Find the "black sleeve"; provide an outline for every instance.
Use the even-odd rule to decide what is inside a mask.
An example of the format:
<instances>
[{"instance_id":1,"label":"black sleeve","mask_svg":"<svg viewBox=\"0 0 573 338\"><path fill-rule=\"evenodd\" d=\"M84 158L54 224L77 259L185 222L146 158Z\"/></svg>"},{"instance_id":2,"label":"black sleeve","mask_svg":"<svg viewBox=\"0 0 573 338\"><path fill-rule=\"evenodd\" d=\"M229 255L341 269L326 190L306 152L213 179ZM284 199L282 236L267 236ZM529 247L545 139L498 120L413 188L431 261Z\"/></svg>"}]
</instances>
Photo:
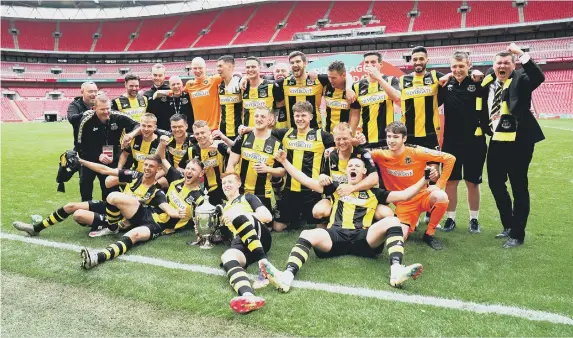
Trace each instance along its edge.
<instances>
[{"instance_id":1,"label":"black sleeve","mask_svg":"<svg viewBox=\"0 0 573 338\"><path fill-rule=\"evenodd\" d=\"M285 100L284 87L283 89L284 78L282 79L280 79L274 83L273 89L273 93L274 101L276 102L280 102Z\"/></svg>"},{"instance_id":2,"label":"black sleeve","mask_svg":"<svg viewBox=\"0 0 573 338\"><path fill-rule=\"evenodd\" d=\"M363 160L365 164L365 167L367 171L367 174L370 174L374 172L377 172L375 165L370 153L367 150L363 149L359 149L359 151Z\"/></svg>"},{"instance_id":3,"label":"black sleeve","mask_svg":"<svg viewBox=\"0 0 573 338\"><path fill-rule=\"evenodd\" d=\"M238 137L237 137L234 142L231 148L231 152L237 154L241 155L241 149L243 141L243 135L242 135Z\"/></svg>"},{"instance_id":4,"label":"black sleeve","mask_svg":"<svg viewBox=\"0 0 573 338\"><path fill-rule=\"evenodd\" d=\"M183 174L172 166L171 166L165 176L168 182L170 183L176 180L183 178Z\"/></svg>"},{"instance_id":5,"label":"black sleeve","mask_svg":"<svg viewBox=\"0 0 573 338\"><path fill-rule=\"evenodd\" d=\"M275 137L278 140L282 142L286 134L289 129L287 128L283 128L279 129L275 129L271 130L271 136Z\"/></svg>"},{"instance_id":6,"label":"black sleeve","mask_svg":"<svg viewBox=\"0 0 573 338\"><path fill-rule=\"evenodd\" d=\"M318 77L319 82L324 86L328 85L330 82L327 74L318 74L317 79ZM346 77L346 74L345 75Z\"/></svg>"},{"instance_id":7,"label":"black sleeve","mask_svg":"<svg viewBox=\"0 0 573 338\"><path fill-rule=\"evenodd\" d=\"M390 191L383 189L377 188L373 188L372 191L375 195L379 203L379 204L383 204L387 205L388 204L387 199L390 193Z\"/></svg>"},{"instance_id":8,"label":"black sleeve","mask_svg":"<svg viewBox=\"0 0 573 338\"><path fill-rule=\"evenodd\" d=\"M320 173L325 175L330 176L331 172L330 167L330 156L326 157L323 156Z\"/></svg>"},{"instance_id":9,"label":"black sleeve","mask_svg":"<svg viewBox=\"0 0 573 338\"><path fill-rule=\"evenodd\" d=\"M253 210L254 211L256 211L256 209L262 206L264 206L263 204L258 197L252 194L248 193L244 195L245 197L245 198Z\"/></svg>"},{"instance_id":10,"label":"black sleeve","mask_svg":"<svg viewBox=\"0 0 573 338\"><path fill-rule=\"evenodd\" d=\"M111 100L111 110L118 111L119 111L119 108L117 104L116 99L112 99L114 100Z\"/></svg>"},{"instance_id":11,"label":"black sleeve","mask_svg":"<svg viewBox=\"0 0 573 338\"><path fill-rule=\"evenodd\" d=\"M525 82L527 90L532 91L539 87L545 80L544 74L540 67L530 58L528 62L522 65L525 74L523 79Z\"/></svg>"},{"instance_id":12,"label":"black sleeve","mask_svg":"<svg viewBox=\"0 0 573 338\"><path fill-rule=\"evenodd\" d=\"M185 153L183 157L181 159L178 164L178 167L184 169L186 166L189 160L189 148Z\"/></svg>"},{"instance_id":13,"label":"black sleeve","mask_svg":"<svg viewBox=\"0 0 573 338\"><path fill-rule=\"evenodd\" d=\"M436 71L436 76L438 80L445 75L447 75L439 71Z\"/></svg>"},{"instance_id":14,"label":"black sleeve","mask_svg":"<svg viewBox=\"0 0 573 338\"><path fill-rule=\"evenodd\" d=\"M273 168L283 168L283 166L280 162L275 160L273 166ZM278 150L283 149L282 143L281 145L280 143ZM273 156L275 155L277 154L273 154Z\"/></svg>"},{"instance_id":15,"label":"black sleeve","mask_svg":"<svg viewBox=\"0 0 573 338\"><path fill-rule=\"evenodd\" d=\"M156 129L154 133L159 136L166 136L171 137L172 135L173 134L169 131L168 131L161 129Z\"/></svg>"},{"instance_id":16,"label":"black sleeve","mask_svg":"<svg viewBox=\"0 0 573 338\"><path fill-rule=\"evenodd\" d=\"M333 196L337 189L339 185L339 183L338 182L334 182L331 184L323 187L323 194L327 196Z\"/></svg>"},{"instance_id":17,"label":"black sleeve","mask_svg":"<svg viewBox=\"0 0 573 338\"><path fill-rule=\"evenodd\" d=\"M80 110L78 106L73 102L69 104L67 112L67 118L70 124L74 125L79 124L83 116L83 112L80 112Z\"/></svg>"},{"instance_id":18,"label":"black sleeve","mask_svg":"<svg viewBox=\"0 0 573 338\"><path fill-rule=\"evenodd\" d=\"M167 198L165 194L162 190L158 189L157 188L154 196L150 202L150 204L154 206L158 206L164 203L167 203Z\"/></svg>"},{"instance_id":19,"label":"black sleeve","mask_svg":"<svg viewBox=\"0 0 573 338\"><path fill-rule=\"evenodd\" d=\"M118 171L118 173L119 183L122 184L129 183L141 176L142 174L136 171L127 169L122 169Z\"/></svg>"},{"instance_id":20,"label":"black sleeve","mask_svg":"<svg viewBox=\"0 0 573 338\"><path fill-rule=\"evenodd\" d=\"M400 91L400 82L398 77L393 77L391 82L390 85L395 89L399 91Z\"/></svg>"},{"instance_id":21,"label":"black sleeve","mask_svg":"<svg viewBox=\"0 0 573 338\"><path fill-rule=\"evenodd\" d=\"M132 118L125 115L117 115L118 122L120 122L120 126L126 130L127 132L131 132L132 131L139 126L139 123L132 119Z\"/></svg>"},{"instance_id":22,"label":"black sleeve","mask_svg":"<svg viewBox=\"0 0 573 338\"><path fill-rule=\"evenodd\" d=\"M224 156L227 156L228 154L229 146L223 142L219 143L219 144L217 148L218 152Z\"/></svg>"},{"instance_id":23,"label":"black sleeve","mask_svg":"<svg viewBox=\"0 0 573 338\"><path fill-rule=\"evenodd\" d=\"M321 130L323 143L326 149L330 148L335 146L334 138L333 138L332 134L329 133L323 130Z\"/></svg>"}]
</instances>

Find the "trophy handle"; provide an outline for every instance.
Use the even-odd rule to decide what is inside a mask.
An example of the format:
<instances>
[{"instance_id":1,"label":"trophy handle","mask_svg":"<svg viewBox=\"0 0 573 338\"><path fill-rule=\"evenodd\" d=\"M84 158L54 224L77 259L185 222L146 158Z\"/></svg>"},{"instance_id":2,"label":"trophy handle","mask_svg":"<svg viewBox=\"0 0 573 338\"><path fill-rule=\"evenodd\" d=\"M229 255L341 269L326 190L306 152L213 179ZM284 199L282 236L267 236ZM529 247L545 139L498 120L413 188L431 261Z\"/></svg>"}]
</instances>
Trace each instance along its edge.
<instances>
[{"instance_id":1,"label":"trophy handle","mask_svg":"<svg viewBox=\"0 0 573 338\"><path fill-rule=\"evenodd\" d=\"M210 242L210 235L206 235L208 236L204 236L204 243L201 245L200 246L201 249L212 249L214 246L215 245Z\"/></svg>"}]
</instances>

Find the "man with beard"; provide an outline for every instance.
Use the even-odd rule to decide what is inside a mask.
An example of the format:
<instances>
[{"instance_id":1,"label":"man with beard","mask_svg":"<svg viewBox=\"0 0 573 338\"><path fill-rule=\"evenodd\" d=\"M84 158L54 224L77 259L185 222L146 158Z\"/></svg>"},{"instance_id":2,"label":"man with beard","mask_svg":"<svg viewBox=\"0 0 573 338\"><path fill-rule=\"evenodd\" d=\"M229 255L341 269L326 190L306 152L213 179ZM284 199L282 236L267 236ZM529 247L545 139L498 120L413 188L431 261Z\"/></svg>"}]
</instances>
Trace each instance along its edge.
<instances>
[{"instance_id":1,"label":"man with beard","mask_svg":"<svg viewBox=\"0 0 573 338\"><path fill-rule=\"evenodd\" d=\"M139 121L142 115L146 112L148 104L148 98L139 94L140 79L137 75L131 74L127 74L124 79L125 83L126 93L125 93L112 101L112 109L123 113L129 116L134 120Z\"/></svg>"},{"instance_id":2,"label":"man with beard","mask_svg":"<svg viewBox=\"0 0 573 338\"><path fill-rule=\"evenodd\" d=\"M153 83L150 89L144 92L143 94L148 100L147 112L154 114L157 118L157 126L161 129L168 129L169 125L169 117L174 114L169 114L170 110L169 104L166 99L153 100L154 93L158 90L169 90L170 86L165 81L165 66L160 63L156 63L151 70Z\"/></svg>"},{"instance_id":3,"label":"man with beard","mask_svg":"<svg viewBox=\"0 0 573 338\"><path fill-rule=\"evenodd\" d=\"M236 88L231 89L229 85L233 79L233 75L235 64L234 56L229 55L222 55L217 62L217 71L219 75L223 80L219 86L219 97L221 108L221 120L219 130L227 137L233 141L238 135L238 128L242 123L243 105L241 93L240 89Z\"/></svg>"}]
</instances>

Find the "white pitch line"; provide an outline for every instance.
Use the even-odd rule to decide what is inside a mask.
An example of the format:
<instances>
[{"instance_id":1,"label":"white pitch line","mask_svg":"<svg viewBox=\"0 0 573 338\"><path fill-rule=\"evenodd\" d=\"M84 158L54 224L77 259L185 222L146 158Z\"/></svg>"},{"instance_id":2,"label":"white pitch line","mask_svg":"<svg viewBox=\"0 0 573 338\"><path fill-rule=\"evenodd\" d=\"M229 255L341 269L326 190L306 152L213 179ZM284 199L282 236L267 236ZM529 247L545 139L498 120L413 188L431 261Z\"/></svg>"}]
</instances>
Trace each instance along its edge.
<instances>
[{"instance_id":1,"label":"white pitch line","mask_svg":"<svg viewBox=\"0 0 573 338\"><path fill-rule=\"evenodd\" d=\"M446 308L477 313L504 315L521 318L533 321L545 321L558 324L573 325L573 318L553 313L496 304L481 304L472 302L428 296L410 295L394 292L384 291L330 284L305 281L294 281L293 286L303 289L315 290L338 294L357 296L404 303L427 305L437 307ZM220 276L225 276L224 272L220 269L200 265L186 264L136 255L122 255L116 259L167 268L182 270ZM0 238L49 247L79 252L82 246L4 233L0 231Z\"/></svg>"},{"instance_id":2,"label":"white pitch line","mask_svg":"<svg viewBox=\"0 0 573 338\"><path fill-rule=\"evenodd\" d=\"M566 128L560 127L547 126L541 125L541 127L545 128L558 129L556 130L572 131L573 133L573 129Z\"/></svg>"}]
</instances>

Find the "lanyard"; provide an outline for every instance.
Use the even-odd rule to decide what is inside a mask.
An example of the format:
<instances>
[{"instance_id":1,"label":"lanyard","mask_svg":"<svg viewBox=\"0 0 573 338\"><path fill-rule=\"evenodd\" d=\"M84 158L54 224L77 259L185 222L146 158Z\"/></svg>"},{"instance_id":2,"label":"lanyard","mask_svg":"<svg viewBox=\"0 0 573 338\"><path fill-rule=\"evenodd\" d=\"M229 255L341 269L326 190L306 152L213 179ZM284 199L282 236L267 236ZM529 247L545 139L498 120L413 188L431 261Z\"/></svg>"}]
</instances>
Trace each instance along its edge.
<instances>
[{"instance_id":1,"label":"lanyard","mask_svg":"<svg viewBox=\"0 0 573 338\"><path fill-rule=\"evenodd\" d=\"M173 107L174 105L175 114L179 114L181 109L181 97L179 97L179 103L178 105L176 101L177 97L173 97Z\"/></svg>"}]
</instances>

